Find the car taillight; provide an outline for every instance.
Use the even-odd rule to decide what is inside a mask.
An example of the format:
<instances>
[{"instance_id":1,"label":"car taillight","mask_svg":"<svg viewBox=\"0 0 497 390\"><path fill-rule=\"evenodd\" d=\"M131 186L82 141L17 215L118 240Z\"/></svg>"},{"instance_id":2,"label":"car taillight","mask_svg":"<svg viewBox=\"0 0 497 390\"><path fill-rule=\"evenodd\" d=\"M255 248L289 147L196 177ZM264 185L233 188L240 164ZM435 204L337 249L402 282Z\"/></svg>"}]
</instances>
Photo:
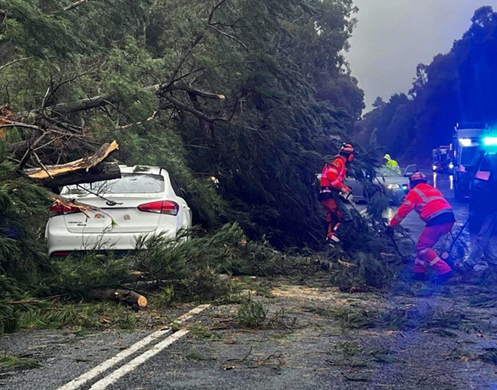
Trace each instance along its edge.
<instances>
[{"instance_id":1,"label":"car taillight","mask_svg":"<svg viewBox=\"0 0 497 390\"><path fill-rule=\"evenodd\" d=\"M61 215L64 215L78 213L82 211L79 208L75 207L69 207L55 203L50 209L50 217Z\"/></svg>"},{"instance_id":2,"label":"car taillight","mask_svg":"<svg viewBox=\"0 0 497 390\"><path fill-rule=\"evenodd\" d=\"M178 214L178 210L179 208L178 204L172 201L156 201L154 202L146 203L138 206L138 209L143 212L149 212L163 214L174 215L174 216Z\"/></svg>"},{"instance_id":3,"label":"car taillight","mask_svg":"<svg viewBox=\"0 0 497 390\"><path fill-rule=\"evenodd\" d=\"M68 256L72 253L68 251L62 251L60 252L55 252L51 253L51 257L52 256L56 257L55 256L59 257Z\"/></svg>"}]
</instances>

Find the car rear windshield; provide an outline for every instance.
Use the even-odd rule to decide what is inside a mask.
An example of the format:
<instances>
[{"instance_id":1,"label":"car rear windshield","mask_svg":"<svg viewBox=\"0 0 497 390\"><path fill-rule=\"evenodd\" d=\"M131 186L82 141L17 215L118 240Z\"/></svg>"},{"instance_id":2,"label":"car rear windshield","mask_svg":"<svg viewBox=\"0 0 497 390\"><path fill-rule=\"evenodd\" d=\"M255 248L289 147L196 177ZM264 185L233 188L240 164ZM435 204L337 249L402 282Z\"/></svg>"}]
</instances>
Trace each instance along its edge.
<instances>
[{"instance_id":1,"label":"car rear windshield","mask_svg":"<svg viewBox=\"0 0 497 390\"><path fill-rule=\"evenodd\" d=\"M165 186L164 177L160 175L146 174L122 174L122 177L118 179L75 185L66 186L68 192L64 191L65 194L84 194L89 192L85 190L100 194L123 194L146 193L159 193L164 192Z\"/></svg>"}]
</instances>

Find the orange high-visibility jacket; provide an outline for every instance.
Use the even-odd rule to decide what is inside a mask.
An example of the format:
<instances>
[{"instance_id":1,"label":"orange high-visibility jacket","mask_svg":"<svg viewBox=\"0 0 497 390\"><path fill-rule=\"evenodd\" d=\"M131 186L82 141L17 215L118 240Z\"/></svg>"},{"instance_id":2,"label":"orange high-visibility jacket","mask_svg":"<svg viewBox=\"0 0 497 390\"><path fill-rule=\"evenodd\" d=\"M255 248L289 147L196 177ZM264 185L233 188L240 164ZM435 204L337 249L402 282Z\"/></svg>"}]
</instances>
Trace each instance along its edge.
<instances>
[{"instance_id":1,"label":"orange high-visibility jacket","mask_svg":"<svg viewBox=\"0 0 497 390\"><path fill-rule=\"evenodd\" d=\"M338 154L330 164L325 165L322 171L320 182L321 187L333 188L340 191L344 188L343 182L344 182L347 170L346 165L346 158Z\"/></svg>"},{"instance_id":2,"label":"orange high-visibility jacket","mask_svg":"<svg viewBox=\"0 0 497 390\"><path fill-rule=\"evenodd\" d=\"M439 215L446 212L452 212L452 209L450 205L439 190L428 184L422 183L410 190L405 199L404 203L400 206L395 215L390 222L390 226L394 226L399 225L402 221L412 210L416 211L424 222L428 222Z\"/></svg>"}]
</instances>

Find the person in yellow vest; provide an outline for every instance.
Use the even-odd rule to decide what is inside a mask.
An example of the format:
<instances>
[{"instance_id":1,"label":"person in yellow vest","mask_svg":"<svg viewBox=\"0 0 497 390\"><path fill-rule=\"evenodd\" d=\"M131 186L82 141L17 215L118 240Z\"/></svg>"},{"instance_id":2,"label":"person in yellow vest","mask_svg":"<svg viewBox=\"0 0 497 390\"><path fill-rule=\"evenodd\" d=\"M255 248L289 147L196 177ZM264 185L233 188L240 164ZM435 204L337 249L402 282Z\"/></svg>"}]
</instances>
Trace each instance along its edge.
<instances>
[{"instance_id":1,"label":"person in yellow vest","mask_svg":"<svg viewBox=\"0 0 497 390\"><path fill-rule=\"evenodd\" d=\"M385 154L384 158L385 162L385 166L389 168L394 171L400 175L401 175L401 170L398 164L395 160L393 160L389 154Z\"/></svg>"}]
</instances>

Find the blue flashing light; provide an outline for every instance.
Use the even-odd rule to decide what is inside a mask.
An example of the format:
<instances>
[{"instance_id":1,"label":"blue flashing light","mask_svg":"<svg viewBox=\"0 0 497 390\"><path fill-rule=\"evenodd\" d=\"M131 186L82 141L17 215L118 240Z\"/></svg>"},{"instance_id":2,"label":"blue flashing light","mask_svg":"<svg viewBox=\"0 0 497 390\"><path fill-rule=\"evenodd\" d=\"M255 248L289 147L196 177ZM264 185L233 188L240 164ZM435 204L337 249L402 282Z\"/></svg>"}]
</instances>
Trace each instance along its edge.
<instances>
[{"instance_id":1,"label":"blue flashing light","mask_svg":"<svg viewBox=\"0 0 497 390\"><path fill-rule=\"evenodd\" d=\"M487 146L497 146L497 137L485 137L483 140L484 145Z\"/></svg>"}]
</instances>

